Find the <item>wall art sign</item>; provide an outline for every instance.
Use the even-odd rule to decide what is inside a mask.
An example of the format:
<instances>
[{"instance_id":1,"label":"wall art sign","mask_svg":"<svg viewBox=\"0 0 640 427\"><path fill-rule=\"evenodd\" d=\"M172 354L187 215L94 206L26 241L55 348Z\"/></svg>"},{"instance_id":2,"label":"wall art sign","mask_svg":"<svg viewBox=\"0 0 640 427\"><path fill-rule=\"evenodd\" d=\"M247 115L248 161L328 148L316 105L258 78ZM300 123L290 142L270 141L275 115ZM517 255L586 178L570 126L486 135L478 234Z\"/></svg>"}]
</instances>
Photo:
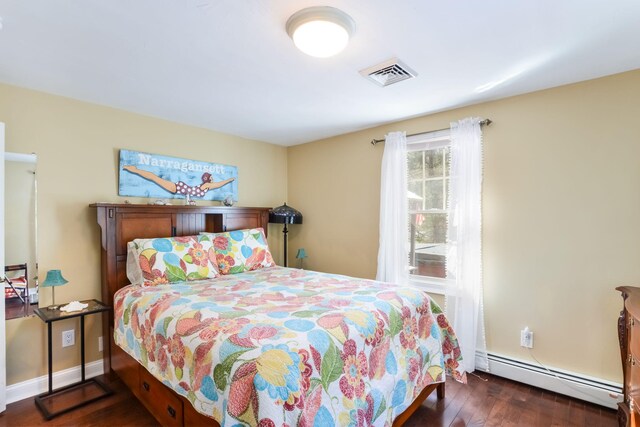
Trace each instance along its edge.
<instances>
[{"instance_id":1,"label":"wall art sign","mask_svg":"<svg viewBox=\"0 0 640 427\"><path fill-rule=\"evenodd\" d=\"M183 159L155 154L126 150L120 150L119 181L119 196L126 196L160 198L186 198L204 200L216 200L221 201L231 197L234 201L238 201L238 193L237 180L238 176L237 167L222 164Z\"/></svg>"}]
</instances>

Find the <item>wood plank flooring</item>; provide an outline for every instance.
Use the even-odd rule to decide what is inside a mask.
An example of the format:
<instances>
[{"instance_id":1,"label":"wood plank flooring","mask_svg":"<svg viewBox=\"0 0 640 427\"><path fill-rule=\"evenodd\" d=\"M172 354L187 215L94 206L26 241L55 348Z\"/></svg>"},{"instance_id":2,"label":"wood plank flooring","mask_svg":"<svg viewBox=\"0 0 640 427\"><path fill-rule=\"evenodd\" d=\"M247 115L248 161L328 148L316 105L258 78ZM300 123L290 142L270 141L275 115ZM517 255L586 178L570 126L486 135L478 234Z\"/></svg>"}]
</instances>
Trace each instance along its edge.
<instances>
[{"instance_id":1,"label":"wood plank flooring","mask_svg":"<svg viewBox=\"0 0 640 427\"><path fill-rule=\"evenodd\" d=\"M5 299L5 319L8 320L16 318L20 318L29 316L34 314L34 309L39 306L36 304L30 304L27 302L26 304L20 301L20 299L16 297L17 298L9 298Z\"/></svg>"},{"instance_id":2,"label":"wood plank flooring","mask_svg":"<svg viewBox=\"0 0 640 427\"><path fill-rule=\"evenodd\" d=\"M480 373L481 377L488 380L484 381L475 376L469 374L467 386L448 380L445 400L437 400L435 395L431 395L413 415L405 425L406 427L475 426L601 426L617 426L616 411L544 390L488 374Z\"/></svg>"},{"instance_id":3,"label":"wood plank flooring","mask_svg":"<svg viewBox=\"0 0 640 427\"><path fill-rule=\"evenodd\" d=\"M437 400L434 392L421 406L405 425L409 427L466 426L617 426L617 420L615 411L498 377L482 373L483 381L474 376L470 376L467 386L448 380L445 399ZM109 384L116 391L114 395L48 421L44 420L31 398L8 405L7 411L0 416L0 427L29 426L106 426L110 427L129 426L158 426L154 419L118 379Z\"/></svg>"}]
</instances>

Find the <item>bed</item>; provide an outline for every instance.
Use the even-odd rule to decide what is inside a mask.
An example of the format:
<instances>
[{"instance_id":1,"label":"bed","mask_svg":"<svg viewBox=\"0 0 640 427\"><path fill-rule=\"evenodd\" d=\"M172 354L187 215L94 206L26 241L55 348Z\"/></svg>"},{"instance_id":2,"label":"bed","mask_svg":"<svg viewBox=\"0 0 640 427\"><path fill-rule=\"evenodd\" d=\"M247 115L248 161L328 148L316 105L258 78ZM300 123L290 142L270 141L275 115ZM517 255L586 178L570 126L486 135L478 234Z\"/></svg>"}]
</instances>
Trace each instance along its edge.
<instances>
[{"instance_id":1,"label":"bed","mask_svg":"<svg viewBox=\"0 0 640 427\"><path fill-rule=\"evenodd\" d=\"M188 207L97 204L98 221L102 229L103 299L114 303L114 313L103 320L104 333L112 339L105 350L105 372L115 372L163 425L258 425L262 427L280 425L402 425L433 390L444 396L445 371L464 382L456 338L439 307L421 291L363 279L273 266L218 277L154 286L129 285L126 276L126 243L137 238L196 235L204 231L219 233L236 229L267 227L267 209L257 208Z\"/></svg>"}]
</instances>

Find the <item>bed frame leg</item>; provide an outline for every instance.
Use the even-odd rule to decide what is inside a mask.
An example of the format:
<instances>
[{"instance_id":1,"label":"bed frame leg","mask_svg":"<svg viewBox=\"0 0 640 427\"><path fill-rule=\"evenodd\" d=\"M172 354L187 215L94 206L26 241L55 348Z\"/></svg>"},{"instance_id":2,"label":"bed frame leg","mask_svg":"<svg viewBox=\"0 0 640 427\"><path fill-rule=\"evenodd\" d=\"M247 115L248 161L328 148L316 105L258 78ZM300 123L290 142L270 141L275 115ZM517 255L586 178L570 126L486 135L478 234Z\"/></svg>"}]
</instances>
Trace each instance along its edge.
<instances>
[{"instance_id":1,"label":"bed frame leg","mask_svg":"<svg viewBox=\"0 0 640 427\"><path fill-rule=\"evenodd\" d=\"M440 399L444 399L445 395L445 382L441 383L437 386L437 398Z\"/></svg>"}]
</instances>

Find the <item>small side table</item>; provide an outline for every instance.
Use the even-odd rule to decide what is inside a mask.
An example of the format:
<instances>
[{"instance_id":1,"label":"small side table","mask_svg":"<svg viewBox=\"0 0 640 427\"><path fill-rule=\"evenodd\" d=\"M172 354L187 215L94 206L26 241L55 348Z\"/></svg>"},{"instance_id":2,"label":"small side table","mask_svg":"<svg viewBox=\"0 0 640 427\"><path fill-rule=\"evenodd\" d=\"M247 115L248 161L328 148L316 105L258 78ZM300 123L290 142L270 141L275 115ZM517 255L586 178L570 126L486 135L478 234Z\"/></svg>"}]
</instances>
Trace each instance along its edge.
<instances>
[{"instance_id":1,"label":"small side table","mask_svg":"<svg viewBox=\"0 0 640 427\"><path fill-rule=\"evenodd\" d=\"M84 324L85 316L110 311L110 307L97 300L93 299L80 302L87 303L88 307L80 311L67 313L58 309L38 308L33 311L47 324L48 342L48 392L35 397L35 402L47 420L114 393L109 387L97 378L85 379L85 332ZM79 382L54 390L52 378L52 323L56 321L73 318L80 317L81 378Z\"/></svg>"}]
</instances>

